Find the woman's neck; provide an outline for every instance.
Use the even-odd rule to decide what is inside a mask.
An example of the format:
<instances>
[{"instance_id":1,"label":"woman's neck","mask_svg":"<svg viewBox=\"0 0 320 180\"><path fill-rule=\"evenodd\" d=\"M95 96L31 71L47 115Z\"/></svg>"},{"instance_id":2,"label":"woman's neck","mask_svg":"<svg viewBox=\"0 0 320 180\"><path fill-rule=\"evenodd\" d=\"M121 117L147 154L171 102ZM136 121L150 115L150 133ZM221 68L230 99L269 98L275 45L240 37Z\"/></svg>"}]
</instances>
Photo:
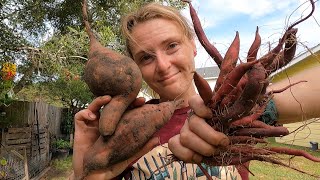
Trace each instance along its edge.
<instances>
[{"instance_id":1,"label":"woman's neck","mask_svg":"<svg viewBox=\"0 0 320 180\"><path fill-rule=\"evenodd\" d=\"M177 107L180 108L188 107L189 106L188 102L191 97L198 94L196 92L194 86L191 86L186 92L176 97L168 98L169 97L163 98L165 97L160 97L160 102L173 101L175 101L182 100L181 104Z\"/></svg>"}]
</instances>

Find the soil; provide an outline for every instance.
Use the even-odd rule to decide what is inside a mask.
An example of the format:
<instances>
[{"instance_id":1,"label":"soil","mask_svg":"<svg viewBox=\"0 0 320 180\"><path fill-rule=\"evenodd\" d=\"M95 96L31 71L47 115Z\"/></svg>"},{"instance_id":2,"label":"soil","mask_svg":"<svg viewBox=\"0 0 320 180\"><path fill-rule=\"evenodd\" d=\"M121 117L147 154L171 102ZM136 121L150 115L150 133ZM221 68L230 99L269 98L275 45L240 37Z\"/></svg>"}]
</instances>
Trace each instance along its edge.
<instances>
[{"instance_id":1,"label":"soil","mask_svg":"<svg viewBox=\"0 0 320 180\"><path fill-rule=\"evenodd\" d=\"M52 166L51 165L41 177L39 180L67 180L70 175L71 175L72 171L72 170L65 171L59 170L55 168Z\"/></svg>"}]
</instances>

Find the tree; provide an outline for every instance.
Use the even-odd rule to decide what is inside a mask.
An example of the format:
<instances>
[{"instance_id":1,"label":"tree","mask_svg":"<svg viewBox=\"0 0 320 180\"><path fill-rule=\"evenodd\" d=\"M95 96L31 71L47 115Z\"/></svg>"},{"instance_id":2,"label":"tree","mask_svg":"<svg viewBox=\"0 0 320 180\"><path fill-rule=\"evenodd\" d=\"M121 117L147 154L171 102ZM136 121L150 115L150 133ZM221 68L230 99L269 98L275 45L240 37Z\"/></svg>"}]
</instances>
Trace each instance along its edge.
<instances>
[{"instance_id":1,"label":"tree","mask_svg":"<svg viewBox=\"0 0 320 180\"><path fill-rule=\"evenodd\" d=\"M81 77L88 49L88 40L82 23L81 4L78 0L0 0L0 61L0 66L5 62L9 62L17 65L17 76L14 81L10 92L17 94L19 98L27 99L33 99L40 96L45 98L47 102L55 102L59 99L63 106L69 107L74 105L74 102L86 104L93 97L85 87ZM101 43L121 52L123 48L121 40L119 37L119 24L121 15L151 0L122 0L118 1L108 0L89 0L92 25L99 35ZM179 0L163 0L159 1L182 7Z\"/></svg>"}]
</instances>

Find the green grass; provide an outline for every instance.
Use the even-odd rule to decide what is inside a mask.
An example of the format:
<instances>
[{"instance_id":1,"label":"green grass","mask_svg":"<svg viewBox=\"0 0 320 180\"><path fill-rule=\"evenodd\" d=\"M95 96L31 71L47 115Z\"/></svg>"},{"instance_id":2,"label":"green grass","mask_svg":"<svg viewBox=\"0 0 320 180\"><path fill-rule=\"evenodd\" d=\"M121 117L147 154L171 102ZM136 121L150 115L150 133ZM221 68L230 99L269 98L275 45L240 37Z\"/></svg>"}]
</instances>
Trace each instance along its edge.
<instances>
[{"instance_id":1,"label":"green grass","mask_svg":"<svg viewBox=\"0 0 320 180\"><path fill-rule=\"evenodd\" d=\"M68 156L67 158L63 159L56 159L51 162L52 164L51 166L55 168L56 170L61 171L67 171L71 169L72 167L72 156Z\"/></svg>"},{"instance_id":2,"label":"green grass","mask_svg":"<svg viewBox=\"0 0 320 180\"><path fill-rule=\"evenodd\" d=\"M276 179L283 180L309 180L318 179L313 177L296 171L289 168L283 167L278 165L274 165L266 162L252 161L250 164L250 170L255 176L250 175L250 180L261 180L259 179L268 180L272 180ZM278 157L283 158L285 163L297 168L306 172L320 176L320 164L306 159L302 157L295 157L290 160L290 156L282 155ZM275 141L271 140L269 145L274 147L275 146L287 147L304 150L313 155L320 158L320 151L311 151L310 148L297 146L288 145L274 142Z\"/></svg>"},{"instance_id":3,"label":"green grass","mask_svg":"<svg viewBox=\"0 0 320 180\"><path fill-rule=\"evenodd\" d=\"M67 180L69 176L72 171L72 157L71 155L64 159L55 159L51 161L50 169L46 174L41 180Z\"/></svg>"}]
</instances>

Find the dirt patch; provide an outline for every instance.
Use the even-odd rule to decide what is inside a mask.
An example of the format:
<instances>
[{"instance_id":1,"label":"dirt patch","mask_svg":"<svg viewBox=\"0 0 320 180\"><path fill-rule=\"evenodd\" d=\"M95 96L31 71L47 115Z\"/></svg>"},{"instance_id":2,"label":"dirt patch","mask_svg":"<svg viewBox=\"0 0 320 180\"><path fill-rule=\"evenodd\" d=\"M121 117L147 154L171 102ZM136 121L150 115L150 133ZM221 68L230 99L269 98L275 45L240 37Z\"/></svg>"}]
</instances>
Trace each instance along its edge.
<instances>
[{"instance_id":1,"label":"dirt patch","mask_svg":"<svg viewBox=\"0 0 320 180\"><path fill-rule=\"evenodd\" d=\"M68 179L72 172L72 157L70 154L67 158L57 159L55 159L50 162L50 166L43 172L43 176L42 174L39 179L42 180L61 180Z\"/></svg>"}]
</instances>

